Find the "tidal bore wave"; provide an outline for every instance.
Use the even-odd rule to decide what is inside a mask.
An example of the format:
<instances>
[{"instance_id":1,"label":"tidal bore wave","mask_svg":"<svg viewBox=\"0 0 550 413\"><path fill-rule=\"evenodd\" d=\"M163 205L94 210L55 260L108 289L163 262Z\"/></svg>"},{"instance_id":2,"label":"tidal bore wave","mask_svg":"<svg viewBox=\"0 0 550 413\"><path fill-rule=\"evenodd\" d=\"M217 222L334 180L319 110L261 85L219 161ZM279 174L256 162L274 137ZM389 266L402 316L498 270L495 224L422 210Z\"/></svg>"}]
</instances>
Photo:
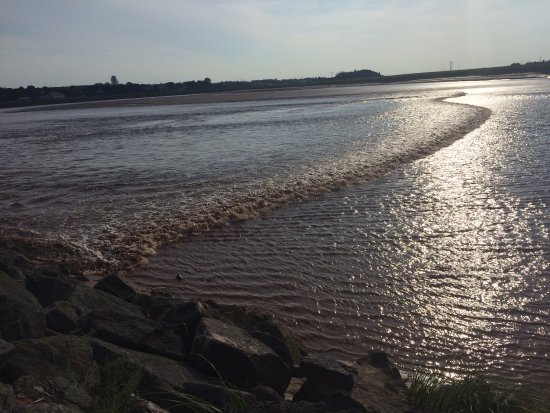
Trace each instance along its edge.
<instances>
[{"instance_id":1,"label":"tidal bore wave","mask_svg":"<svg viewBox=\"0 0 550 413\"><path fill-rule=\"evenodd\" d=\"M11 226L6 217L0 235L11 245L23 248L36 258L48 261L62 260L75 272L96 274L112 271L130 271L147 263L147 257L155 253L157 246L181 240L190 235L202 232L234 222L251 219L288 204L314 198L324 193L358 183L363 183L411 162L429 155L463 137L483 124L491 115L491 110L483 107L453 103L444 100L448 97L426 100L423 111L412 113L405 107L395 112L394 116L400 121L387 127L388 139L373 142L359 137L352 148L336 155L330 154L322 159L307 162L284 173L262 176L261 170L245 182L220 177L215 190L203 190L199 188L209 183L202 183L197 190L189 195L194 202L176 204L163 201L162 196L154 200L156 207L149 210L150 201L140 206L137 193L135 205L141 210L127 219L120 219L125 215L124 211L118 211L118 219L84 228L78 239L54 233L46 234L26 228Z\"/></svg>"}]
</instances>

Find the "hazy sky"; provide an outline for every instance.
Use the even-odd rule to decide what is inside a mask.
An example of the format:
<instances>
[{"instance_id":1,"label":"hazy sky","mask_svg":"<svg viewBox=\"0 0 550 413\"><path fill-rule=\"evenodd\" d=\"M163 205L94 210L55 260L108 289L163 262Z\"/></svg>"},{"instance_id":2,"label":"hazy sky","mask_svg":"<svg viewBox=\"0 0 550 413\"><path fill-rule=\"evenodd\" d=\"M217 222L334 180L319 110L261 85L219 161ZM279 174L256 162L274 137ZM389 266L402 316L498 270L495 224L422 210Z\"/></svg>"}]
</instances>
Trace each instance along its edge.
<instances>
[{"instance_id":1,"label":"hazy sky","mask_svg":"<svg viewBox=\"0 0 550 413\"><path fill-rule=\"evenodd\" d=\"M196 1L174 0L0 0L0 87L84 84L108 81L113 73L122 82L151 83L209 78L213 81L320 76L328 76L339 71L367 68L387 74L440 70L448 67L452 58L455 68L505 65L516 62L550 58L550 0L272 0L208 0Z\"/></svg>"}]
</instances>

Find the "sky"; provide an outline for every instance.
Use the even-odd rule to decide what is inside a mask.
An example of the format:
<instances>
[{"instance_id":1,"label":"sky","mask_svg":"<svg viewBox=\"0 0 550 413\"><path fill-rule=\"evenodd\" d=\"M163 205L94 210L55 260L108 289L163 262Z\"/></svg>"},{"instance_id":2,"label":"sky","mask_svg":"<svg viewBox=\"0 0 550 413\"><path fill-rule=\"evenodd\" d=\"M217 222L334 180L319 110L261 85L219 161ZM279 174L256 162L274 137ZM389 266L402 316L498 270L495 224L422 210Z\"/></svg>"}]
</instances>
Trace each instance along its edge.
<instances>
[{"instance_id":1,"label":"sky","mask_svg":"<svg viewBox=\"0 0 550 413\"><path fill-rule=\"evenodd\" d=\"M550 58L550 0L207 0L197 1L175 0L0 0L0 87L78 85L109 81L114 74L120 82L148 83L177 82L210 78L214 81L331 76L343 70L370 69L386 75L448 69L452 59L454 69L495 66Z\"/></svg>"}]
</instances>

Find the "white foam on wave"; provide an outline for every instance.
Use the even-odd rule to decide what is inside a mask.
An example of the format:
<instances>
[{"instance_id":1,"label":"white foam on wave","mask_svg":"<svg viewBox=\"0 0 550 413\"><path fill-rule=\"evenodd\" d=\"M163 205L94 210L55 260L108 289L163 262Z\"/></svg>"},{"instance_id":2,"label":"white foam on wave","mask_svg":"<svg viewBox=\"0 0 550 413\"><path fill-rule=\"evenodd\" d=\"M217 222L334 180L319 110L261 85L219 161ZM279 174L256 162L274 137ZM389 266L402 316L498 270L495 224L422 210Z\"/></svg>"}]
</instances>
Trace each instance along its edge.
<instances>
[{"instance_id":1,"label":"white foam on wave","mask_svg":"<svg viewBox=\"0 0 550 413\"><path fill-rule=\"evenodd\" d=\"M50 259L63 259L77 272L103 272L113 270L129 270L147 263L147 257L154 253L159 245L180 240L189 234L206 231L233 222L254 218L287 204L313 198L327 192L377 177L400 166L426 156L451 143L477 128L489 118L491 111L481 107L445 102L443 98L435 99L414 99L419 103L412 105L404 105L394 113L384 132L384 138L376 141L359 137L351 149L340 154L313 161L284 173L265 177L259 176L246 182L233 182L229 179L223 186L217 186L197 191L170 202L157 199L140 204L136 199L133 214L121 210L113 212L113 217L105 216L104 224L91 228L83 228L78 240L68 237L64 238L55 234L50 238L31 237L15 232L2 234L18 242L38 245Z\"/></svg>"}]
</instances>

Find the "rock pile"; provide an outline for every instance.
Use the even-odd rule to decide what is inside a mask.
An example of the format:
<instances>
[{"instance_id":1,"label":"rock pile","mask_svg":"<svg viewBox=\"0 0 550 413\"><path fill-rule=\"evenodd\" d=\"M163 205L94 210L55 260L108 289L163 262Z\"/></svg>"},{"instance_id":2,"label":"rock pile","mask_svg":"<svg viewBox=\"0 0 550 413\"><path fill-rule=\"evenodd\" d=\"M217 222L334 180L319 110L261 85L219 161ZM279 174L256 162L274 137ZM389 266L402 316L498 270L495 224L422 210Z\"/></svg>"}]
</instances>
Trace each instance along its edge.
<instances>
[{"instance_id":1,"label":"rock pile","mask_svg":"<svg viewBox=\"0 0 550 413\"><path fill-rule=\"evenodd\" d=\"M271 412L275 413L298 412L325 413L334 412L402 413L413 410L406 404L405 387L399 373L383 352L372 353L353 365L345 365L330 358L307 355L299 340L272 317L240 307L220 306L211 301L203 302L160 293L149 295L138 293L131 284L115 275L106 276L92 288L75 279L61 266L36 265L17 252L0 246L0 412L11 413L61 412L70 413L119 411L124 412Z\"/></svg>"}]
</instances>

